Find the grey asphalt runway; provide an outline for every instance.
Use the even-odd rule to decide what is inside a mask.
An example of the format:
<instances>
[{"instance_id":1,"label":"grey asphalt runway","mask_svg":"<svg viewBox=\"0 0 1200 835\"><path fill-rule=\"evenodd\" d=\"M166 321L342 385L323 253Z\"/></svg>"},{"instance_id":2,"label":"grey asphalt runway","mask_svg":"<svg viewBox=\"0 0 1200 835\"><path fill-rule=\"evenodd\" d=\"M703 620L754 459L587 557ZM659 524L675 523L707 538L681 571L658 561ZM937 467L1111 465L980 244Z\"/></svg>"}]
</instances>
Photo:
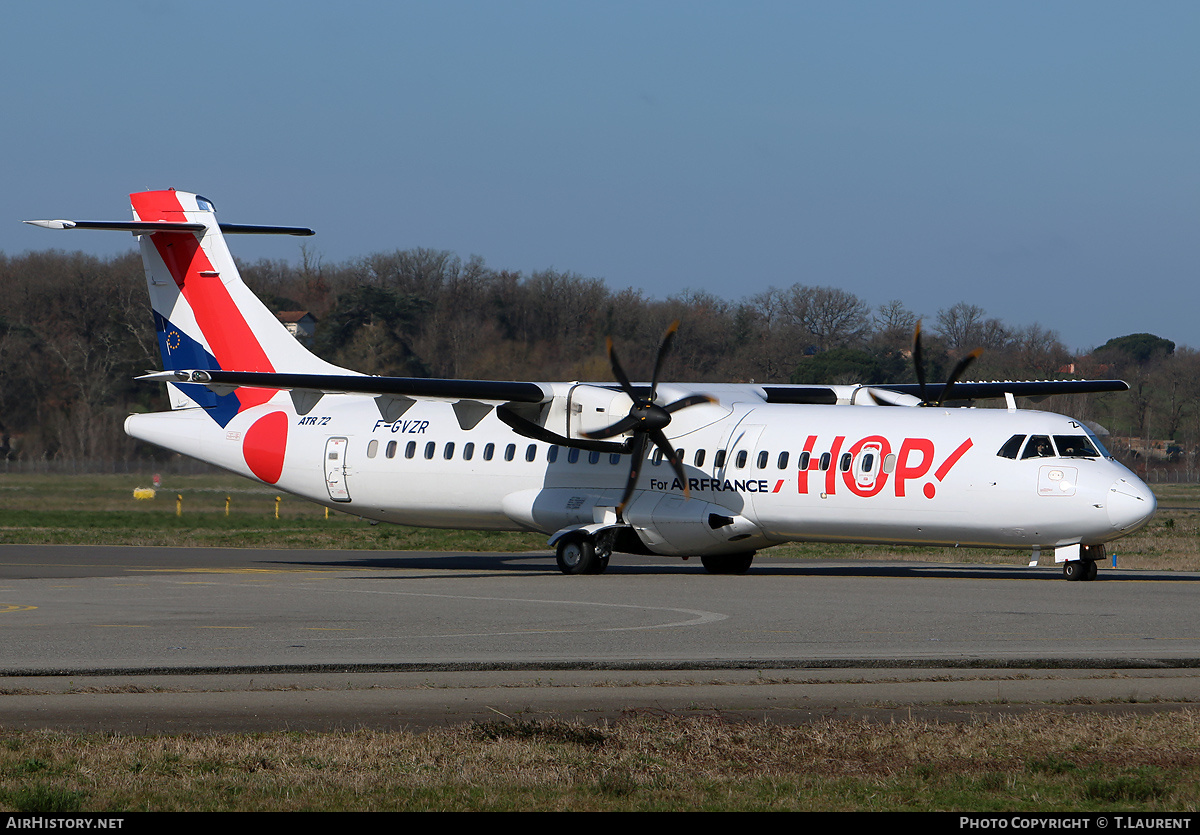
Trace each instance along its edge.
<instances>
[{"instance_id":1,"label":"grey asphalt runway","mask_svg":"<svg viewBox=\"0 0 1200 835\"><path fill-rule=\"evenodd\" d=\"M1099 710L1166 709L1200 700L1200 621L1195 615L1200 574L1102 569L1095 583L1067 583L1054 567L977 566L907 562L811 562L760 556L745 576L708 576L698 563L618 555L606 575L563 577L549 554L437 554L402 552L20 546L0 546L0 727L64 727L137 733L279 728L424 727L469 720L527 717L607 718L638 711L714 712L745 719L793 722L828 715L955 717L966 711L1003 712L1048 705Z\"/></svg>"}]
</instances>

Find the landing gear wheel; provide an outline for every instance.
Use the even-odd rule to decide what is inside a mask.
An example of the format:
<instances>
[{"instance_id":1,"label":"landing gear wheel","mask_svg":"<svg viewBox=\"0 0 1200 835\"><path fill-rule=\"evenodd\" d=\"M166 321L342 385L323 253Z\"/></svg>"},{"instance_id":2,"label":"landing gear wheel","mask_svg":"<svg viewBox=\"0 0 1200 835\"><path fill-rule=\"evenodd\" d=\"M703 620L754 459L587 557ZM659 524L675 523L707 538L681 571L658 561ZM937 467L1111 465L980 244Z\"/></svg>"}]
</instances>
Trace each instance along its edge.
<instances>
[{"instance_id":1,"label":"landing gear wheel","mask_svg":"<svg viewBox=\"0 0 1200 835\"><path fill-rule=\"evenodd\" d=\"M751 566L755 552L747 553L702 556L701 561L705 569L711 574L745 574Z\"/></svg>"},{"instance_id":2,"label":"landing gear wheel","mask_svg":"<svg viewBox=\"0 0 1200 835\"><path fill-rule=\"evenodd\" d=\"M571 535L560 540L557 547L556 558L559 569L565 574L596 574L601 572L607 567L608 559L599 557L593 539L583 535Z\"/></svg>"},{"instance_id":3,"label":"landing gear wheel","mask_svg":"<svg viewBox=\"0 0 1200 835\"><path fill-rule=\"evenodd\" d=\"M1096 562L1092 560L1076 560L1063 563L1063 574L1065 579L1069 581L1090 581L1096 578L1098 572Z\"/></svg>"}]
</instances>

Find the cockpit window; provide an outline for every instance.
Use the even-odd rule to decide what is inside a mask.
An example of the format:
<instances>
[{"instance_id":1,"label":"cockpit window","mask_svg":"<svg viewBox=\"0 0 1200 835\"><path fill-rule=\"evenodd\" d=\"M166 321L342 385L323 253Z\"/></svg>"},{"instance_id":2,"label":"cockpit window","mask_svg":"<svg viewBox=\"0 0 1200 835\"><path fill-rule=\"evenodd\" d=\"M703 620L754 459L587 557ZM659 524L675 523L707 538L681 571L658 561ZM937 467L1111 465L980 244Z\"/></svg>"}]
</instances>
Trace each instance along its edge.
<instances>
[{"instance_id":1,"label":"cockpit window","mask_svg":"<svg viewBox=\"0 0 1200 835\"><path fill-rule=\"evenodd\" d=\"M1100 456L1090 439L1085 435L1058 435L1053 438L1061 457L1087 457L1094 458Z\"/></svg>"},{"instance_id":2,"label":"cockpit window","mask_svg":"<svg viewBox=\"0 0 1200 835\"><path fill-rule=\"evenodd\" d=\"M1026 437L1027 436L1018 434L1011 437L1000 449L997 454L999 457L1003 457L1015 460Z\"/></svg>"},{"instance_id":3,"label":"cockpit window","mask_svg":"<svg viewBox=\"0 0 1200 835\"><path fill-rule=\"evenodd\" d=\"M205 198L197 195L197 202L198 206L201 211L215 212L215 207L212 202Z\"/></svg>"},{"instance_id":4,"label":"cockpit window","mask_svg":"<svg viewBox=\"0 0 1200 835\"><path fill-rule=\"evenodd\" d=\"M1094 447L1098 450L1102 457L1111 459L1113 457L1106 447L1095 434L1088 432L1088 437Z\"/></svg>"},{"instance_id":5,"label":"cockpit window","mask_svg":"<svg viewBox=\"0 0 1200 835\"><path fill-rule=\"evenodd\" d=\"M1053 457L1055 453L1048 436L1035 435L1030 437L1021 458L1026 459L1044 457Z\"/></svg>"}]
</instances>

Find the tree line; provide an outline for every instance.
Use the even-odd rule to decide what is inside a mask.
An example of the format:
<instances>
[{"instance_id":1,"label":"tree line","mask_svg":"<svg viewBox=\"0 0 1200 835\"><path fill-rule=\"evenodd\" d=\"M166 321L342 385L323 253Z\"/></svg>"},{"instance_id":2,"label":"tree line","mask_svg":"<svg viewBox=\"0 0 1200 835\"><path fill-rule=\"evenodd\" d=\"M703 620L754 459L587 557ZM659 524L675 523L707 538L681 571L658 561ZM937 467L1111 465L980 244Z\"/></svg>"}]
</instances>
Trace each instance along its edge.
<instances>
[{"instance_id":1,"label":"tree line","mask_svg":"<svg viewBox=\"0 0 1200 835\"><path fill-rule=\"evenodd\" d=\"M1118 438L1168 439L1173 443L1153 463L1193 471L1200 432L1200 362L1195 351L1150 334L1123 335L1082 356L1073 356L1046 322L1013 326L964 301L926 316L895 299L875 306L842 289L796 283L733 300L694 290L654 300L635 288L612 290L603 280L554 269L527 274L490 267L480 258L427 249L397 250L327 265L303 248L299 261L265 260L240 265L244 281L276 312L306 310L319 320L313 350L329 361L370 374L488 379L609 381L605 341L611 335L631 376L648 378L659 341L672 320L682 321L662 378L698 382L892 383L916 381L911 354L914 329L922 319L927 379L942 380L959 357L978 347L985 351L966 376L970 379L1122 378L1132 385L1129 393L1060 397L1035 405L1097 423ZM134 382L135 375L161 367L139 254L106 258L53 249L0 258L0 457L124 460L160 454L127 439L120 426L128 413L169 408L161 385ZM1116 453L1145 455L1136 445L1118 441Z\"/></svg>"}]
</instances>

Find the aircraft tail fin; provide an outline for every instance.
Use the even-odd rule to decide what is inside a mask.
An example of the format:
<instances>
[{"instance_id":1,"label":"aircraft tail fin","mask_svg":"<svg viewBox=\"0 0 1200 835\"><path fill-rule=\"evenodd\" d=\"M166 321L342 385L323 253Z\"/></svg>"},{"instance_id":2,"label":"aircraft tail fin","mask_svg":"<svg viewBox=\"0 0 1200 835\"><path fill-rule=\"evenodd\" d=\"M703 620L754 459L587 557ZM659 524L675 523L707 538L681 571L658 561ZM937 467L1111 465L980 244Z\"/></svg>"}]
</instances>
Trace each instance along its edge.
<instances>
[{"instance_id":1,"label":"aircraft tail fin","mask_svg":"<svg viewBox=\"0 0 1200 835\"><path fill-rule=\"evenodd\" d=\"M218 224L213 203L198 195L171 189L130 194L134 220L121 222L53 220L28 222L52 229L99 229L129 231L139 237L154 320L165 371L188 369L273 373L328 374L353 373L321 360L305 348L276 316L245 286L223 235L241 233L311 235L311 230L294 227ZM170 383L172 408L203 406L223 426L240 411L268 400L276 393L268 389L240 388L220 395L199 384Z\"/></svg>"}]
</instances>

